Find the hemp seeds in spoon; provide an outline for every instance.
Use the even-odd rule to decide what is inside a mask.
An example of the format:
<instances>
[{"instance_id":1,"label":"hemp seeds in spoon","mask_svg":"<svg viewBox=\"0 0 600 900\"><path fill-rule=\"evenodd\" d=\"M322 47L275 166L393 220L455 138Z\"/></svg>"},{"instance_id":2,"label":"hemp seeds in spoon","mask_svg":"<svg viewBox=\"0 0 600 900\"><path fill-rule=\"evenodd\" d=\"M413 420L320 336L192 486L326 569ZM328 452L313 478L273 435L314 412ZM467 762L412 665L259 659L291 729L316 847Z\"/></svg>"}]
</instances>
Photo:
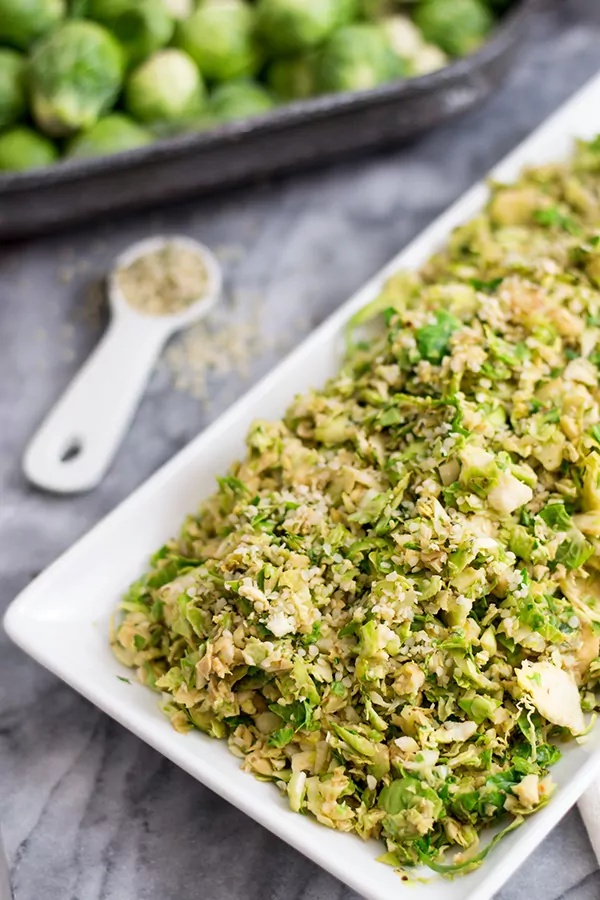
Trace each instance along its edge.
<instances>
[{"instance_id":1,"label":"hemp seeds in spoon","mask_svg":"<svg viewBox=\"0 0 600 900\"><path fill-rule=\"evenodd\" d=\"M180 313L197 300L205 291L207 280L207 272L201 256L195 251L176 243L170 243L141 256L117 271L117 284L127 302L140 312L150 315L170 315Z\"/></svg>"}]
</instances>

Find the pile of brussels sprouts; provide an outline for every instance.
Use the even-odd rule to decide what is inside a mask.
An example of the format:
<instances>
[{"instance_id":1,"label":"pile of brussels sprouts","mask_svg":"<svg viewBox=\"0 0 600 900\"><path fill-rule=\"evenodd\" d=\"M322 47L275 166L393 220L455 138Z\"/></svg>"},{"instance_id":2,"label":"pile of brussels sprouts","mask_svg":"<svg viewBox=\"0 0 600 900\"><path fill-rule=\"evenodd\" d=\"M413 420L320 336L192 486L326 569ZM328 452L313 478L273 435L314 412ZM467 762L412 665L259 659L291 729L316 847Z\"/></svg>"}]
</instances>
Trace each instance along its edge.
<instances>
[{"instance_id":1,"label":"pile of brussels sprouts","mask_svg":"<svg viewBox=\"0 0 600 900\"><path fill-rule=\"evenodd\" d=\"M481 45L510 0L247 0L0 0L0 171L19 171L49 165L60 157L73 158L109 154L145 145L159 137L207 129L225 121L261 114L282 103L319 94L367 89L395 79L420 75L445 65L449 58L465 55Z\"/></svg>"}]
</instances>

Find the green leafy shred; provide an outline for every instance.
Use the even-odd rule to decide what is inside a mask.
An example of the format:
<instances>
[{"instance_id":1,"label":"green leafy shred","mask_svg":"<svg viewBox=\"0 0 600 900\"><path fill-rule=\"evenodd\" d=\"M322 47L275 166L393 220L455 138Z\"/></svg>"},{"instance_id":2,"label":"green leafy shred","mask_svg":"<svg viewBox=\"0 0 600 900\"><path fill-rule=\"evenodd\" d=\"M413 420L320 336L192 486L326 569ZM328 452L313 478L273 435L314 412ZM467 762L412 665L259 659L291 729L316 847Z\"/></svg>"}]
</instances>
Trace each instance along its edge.
<instances>
[{"instance_id":1,"label":"green leafy shred","mask_svg":"<svg viewBox=\"0 0 600 900\"><path fill-rule=\"evenodd\" d=\"M434 364L439 364L448 351L449 342L452 335L461 327L461 322L447 310L441 309L434 312L435 322L421 327L416 333L417 347L422 358Z\"/></svg>"},{"instance_id":2,"label":"green leafy shred","mask_svg":"<svg viewBox=\"0 0 600 900\"><path fill-rule=\"evenodd\" d=\"M292 741L295 732L293 727L285 727L278 730L269 735L267 743L270 747L282 748L288 745Z\"/></svg>"}]
</instances>

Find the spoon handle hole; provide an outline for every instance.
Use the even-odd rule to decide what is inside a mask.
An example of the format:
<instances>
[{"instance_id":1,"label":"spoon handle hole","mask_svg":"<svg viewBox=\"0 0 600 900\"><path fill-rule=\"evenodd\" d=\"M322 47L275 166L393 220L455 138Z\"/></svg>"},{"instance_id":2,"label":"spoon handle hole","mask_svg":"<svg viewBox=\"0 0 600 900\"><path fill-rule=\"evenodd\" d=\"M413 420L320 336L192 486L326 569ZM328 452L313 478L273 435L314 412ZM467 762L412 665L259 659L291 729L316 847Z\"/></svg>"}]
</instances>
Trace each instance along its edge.
<instances>
[{"instance_id":1,"label":"spoon handle hole","mask_svg":"<svg viewBox=\"0 0 600 900\"><path fill-rule=\"evenodd\" d=\"M68 463L79 457L83 449L82 442L76 438L72 438L66 446L60 457L60 461L63 463Z\"/></svg>"},{"instance_id":2,"label":"spoon handle hole","mask_svg":"<svg viewBox=\"0 0 600 900\"><path fill-rule=\"evenodd\" d=\"M142 395L148 376L166 336L165 330L145 326L132 316L113 319L104 337L41 426L27 448L23 462L25 473L29 479L45 489L68 493L91 489L97 485L109 467Z\"/></svg>"}]
</instances>

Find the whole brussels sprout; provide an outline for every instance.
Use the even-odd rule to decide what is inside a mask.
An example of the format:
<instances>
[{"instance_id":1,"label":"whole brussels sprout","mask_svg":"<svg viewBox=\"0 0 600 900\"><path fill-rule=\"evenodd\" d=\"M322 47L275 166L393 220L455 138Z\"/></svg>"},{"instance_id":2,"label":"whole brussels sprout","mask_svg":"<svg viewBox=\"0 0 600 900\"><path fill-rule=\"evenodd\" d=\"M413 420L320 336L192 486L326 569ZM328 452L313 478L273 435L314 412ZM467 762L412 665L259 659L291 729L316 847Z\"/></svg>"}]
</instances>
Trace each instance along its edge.
<instances>
[{"instance_id":1,"label":"whole brussels sprout","mask_svg":"<svg viewBox=\"0 0 600 900\"><path fill-rule=\"evenodd\" d=\"M308 98L315 93L314 57L302 56L301 57L285 58L272 62L266 73L266 81L270 88L277 97L284 101Z\"/></svg>"},{"instance_id":2,"label":"whole brussels sprout","mask_svg":"<svg viewBox=\"0 0 600 900\"><path fill-rule=\"evenodd\" d=\"M66 15L66 0L0 0L0 42L7 43L24 50L29 48L32 43L58 24Z\"/></svg>"},{"instance_id":3,"label":"whole brussels sprout","mask_svg":"<svg viewBox=\"0 0 600 900\"><path fill-rule=\"evenodd\" d=\"M253 35L255 14L254 9L244 0L206 0L191 17L181 22L177 31L177 44L192 57L205 77L215 81L224 81L255 74L260 66L261 60L259 51Z\"/></svg>"},{"instance_id":4,"label":"whole brussels sprout","mask_svg":"<svg viewBox=\"0 0 600 900\"><path fill-rule=\"evenodd\" d=\"M6 48L0 48L0 131L20 118L26 110L25 72L25 59L19 52Z\"/></svg>"},{"instance_id":5,"label":"whole brussels sprout","mask_svg":"<svg viewBox=\"0 0 600 900\"><path fill-rule=\"evenodd\" d=\"M227 82L216 88L210 99L209 111L218 121L226 121L259 115L272 109L275 104L267 90L257 83L247 80Z\"/></svg>"},{"instance_id":6,"label":"whole brussels sprout","mask_svg":"<svg viewBox=\"0 0 600 900\"><path fill-rule=\"evenodd\" d=\"M437 70L447 64L447 58L443 51L436 45L426 43L421 32L411 20L403 15L393 15L382 20L381 24L392 49L406 62L407 73L414 77Z\"/></svg>"},{"instance_id":7,"label":"whole brussels sprout","mask_svg":"<svg viewBox=\"0 0 600 900\"><path fill-rule=\"evenodd\" d=\"M406 72L406 64L392 49L382 29L375 24L361 23L347 26L338 30L320 52L317 60L315 73L317 90L321 93L325 93L368 89L404 76Z\"/></svg>"},{"instance_id":8,"label":"whole brussels sprout","mask_svg":"<svg viewBox=\"0 0 600 900\"><path fill-rule=\"evenodd\" d=\"M358 8L357 0L258 0L257 9L257 30L261 39L273 56L292 54L320 45L339 27L352 21L357 14Z\"/></svg>"},{"instance_id":9,"label":"whole brussels sprout","mask_svg":"<svg viewBox=\"0 0 600 900\"><path fill-rule=\"evenodd\" d=\"M65 23L37 44L31 56L29 69L32 111L35 121L42 130L52 136L66 136L82 128L89 128L115 100L121 86L123 74L123 51L114 37L100 25L89 21L78 20Z\"/></svg>"},{"instance_id":10,"label":"whole brussels sprout","mask_svg":"<svg viewBox=\"0 0 600 900\"><path fill-rule=\"evenodd\" d=\"M491 11L479 0L423 0L414 12L414 20L428 42L438 45L443 51L452 56L463 56L477 49L489 33L494 21Z\"/></svg>"},{"instance_id":11,"label":"whole brussels sprout","mask_svg":"<svg viewBox=\"0 0 600 900\"><path fill-rule=\"evenodd\" d=\"M0 171L20 171L47 166L53 163L58 157L58 151L50 140L27 127L16 127L0 135Z\"/></svg>"},{"instance_id":12,"label":"whole brussels sprout","mask_svg":"<svg viewBox=\"0 0 600 900\"><path fill-rule=\"evenodd\" d=\"M205 102L205 86L201 75L195 63L188 54L178 49L166 49L157 52L132 72L126 84L125 93L125 106L132 116L142 122L149 123L174 123L183 122L197 115L201 110Z\"/></svg>"},{"instance_id":13,"label":"whole brussels sprout","mask_svg":"<svg viewBox=\"0 0 600 900\"><path fill-rule=\"evenodd\" d=\"M147 130L124 114L120 113L113 113L97 121L89 130L81 133L72 140L68 148L67 156L77 158L86 158L111 154L147 145L153 141L153 135Z\"/></svg>"},{"instance_id":14,"label":"whole brussels sprout","mask_svg":"<svg viewBox=\"0 0 600 900\"><path fill-rule=\"evenodd\" d=\"M124 47L130 64L135 64L167 44L173 35L175 23L163 0L88 0L87 16L106 26L119 40Z\"/></svg>"},{"instance_id":15,"label":"whole brussels sprout","mask_svg":"<svg viewBox=\"0 0 600 900\"><path fill-rule=\"evenodd\" d=\"M398 55L404 59L409 59L415 56L425 43L422 33L416 25L410 19L403 15L393 15L382 19L381 25L391 47Z\"/></svg>"}]
</instances>

